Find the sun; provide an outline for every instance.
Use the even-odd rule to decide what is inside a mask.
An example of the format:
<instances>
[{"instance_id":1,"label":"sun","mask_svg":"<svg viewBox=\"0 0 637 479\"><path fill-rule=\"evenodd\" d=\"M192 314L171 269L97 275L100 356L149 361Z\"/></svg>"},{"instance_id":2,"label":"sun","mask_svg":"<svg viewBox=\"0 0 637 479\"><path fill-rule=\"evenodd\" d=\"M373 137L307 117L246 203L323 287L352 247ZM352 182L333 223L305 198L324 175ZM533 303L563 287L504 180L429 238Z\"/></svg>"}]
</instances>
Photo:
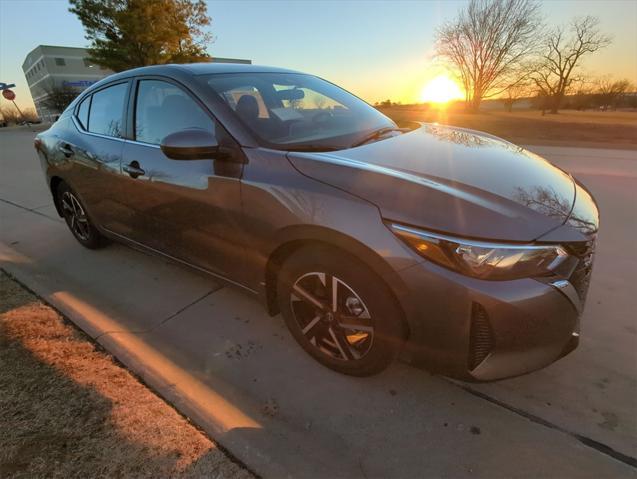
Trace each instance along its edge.
<instances>
[{"instance_id":1,"label":"sun","mask_svg":"<svg viewBox=\"0 0 637 479\"><path fill-rule=\"evenodd\" d=\"M421 92L421 101L428 103L434 103L443 104L453 100L460 99L464 97L463 93L457 83L446 75L438 75L425 84Z\"/></svg>"}]
</instances>

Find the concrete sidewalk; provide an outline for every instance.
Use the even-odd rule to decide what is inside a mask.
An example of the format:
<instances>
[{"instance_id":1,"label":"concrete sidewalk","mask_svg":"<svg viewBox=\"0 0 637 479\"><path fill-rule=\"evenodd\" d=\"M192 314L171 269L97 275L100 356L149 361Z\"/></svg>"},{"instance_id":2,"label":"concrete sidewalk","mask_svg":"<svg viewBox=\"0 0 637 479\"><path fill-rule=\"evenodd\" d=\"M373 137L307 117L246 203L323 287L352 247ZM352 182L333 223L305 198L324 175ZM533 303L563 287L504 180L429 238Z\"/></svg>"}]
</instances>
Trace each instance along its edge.
<instances>
[{"instance_id":1,"label":"concrete sidewalk","mask_svg":"<svg viewBox=\"0 0 637 479\"><path fill-rule=\"evenodd\" d=\"M292 341L280 317L270 319L256 302L238 291L219 287L211 278L115 244L102 251L87 251L77 244L55 213L32 148L32 133L22 132L10 136L0 133L0 266L65 314L247 465L265 477L362 477L473 476L496 477L636 477L637 435L636 332L632 313L635 308L634 292L625 286L637 269L635 258L622 256L637 233L628 205L637 183L631 163L608 164L624 173L581 177L599 198L604 216L594 282L584 320L584 342L578 351L547 369L522 378L480 386L460 385L398 363L379 376L363 379L341 376L316 364ZM560 155L572 158L565 149L554 148Z\"/></svg>"}]
</instances>

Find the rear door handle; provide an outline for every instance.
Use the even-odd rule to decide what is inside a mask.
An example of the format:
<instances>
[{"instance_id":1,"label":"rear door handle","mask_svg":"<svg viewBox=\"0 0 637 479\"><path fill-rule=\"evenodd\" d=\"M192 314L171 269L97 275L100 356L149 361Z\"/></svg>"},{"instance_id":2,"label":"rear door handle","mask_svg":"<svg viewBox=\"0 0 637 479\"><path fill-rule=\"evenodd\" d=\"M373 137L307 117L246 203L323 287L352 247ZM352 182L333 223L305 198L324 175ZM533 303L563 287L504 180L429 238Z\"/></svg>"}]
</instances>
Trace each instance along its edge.
<instances>
[{"instance_id":1,"label":"rear door handle","mask_svg":"<svg viewBox=\"0 0 637 479\"><path fill-rule=\"evenodd\" d=\"M123 170L127 173L133 178L137 178L137 177L145 174L145 171L142 169L137 161L133 161L129 164L123 166Z\"/></svg>"},{"instance_id":2,"label":"rear door handle","mask_svg":"<svg viewBox=\"0 0 637 479\"><path fill-rule=\"evenodd\" d=\"M63 143L58 146L59 151L64 154L64 156L68 158L72 156L74 152L73 148L67 143Z\"/></svg>"}]
</instances>

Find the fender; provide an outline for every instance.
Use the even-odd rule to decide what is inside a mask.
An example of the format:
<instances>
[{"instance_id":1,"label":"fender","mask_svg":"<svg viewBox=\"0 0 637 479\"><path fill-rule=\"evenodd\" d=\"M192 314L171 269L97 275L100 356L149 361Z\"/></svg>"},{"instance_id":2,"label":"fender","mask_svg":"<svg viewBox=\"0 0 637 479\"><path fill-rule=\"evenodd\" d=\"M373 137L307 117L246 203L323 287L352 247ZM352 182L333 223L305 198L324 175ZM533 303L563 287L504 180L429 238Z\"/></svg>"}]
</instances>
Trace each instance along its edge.
<instances>
[{"instance_id":1,"label":"fender","mask_svg":"<svg viewBox=\"0 0 637 479\"><path fill-rule=\"evenodd\" d=\"M272 243L272 247L267 253L267 261L263 274L263 279L259 286L259 291L271 315L278 314L276 303L276 279L281 266L287 257L299 248L308 244L322 244L340 249L366 263L386 284L402 308L401 298L407 293L407 288L398 273L389 266L384 258L356 239L341 232L325 227L314 225L290 225L278 231L275 239Z\"/></svg>"}]
</instances>

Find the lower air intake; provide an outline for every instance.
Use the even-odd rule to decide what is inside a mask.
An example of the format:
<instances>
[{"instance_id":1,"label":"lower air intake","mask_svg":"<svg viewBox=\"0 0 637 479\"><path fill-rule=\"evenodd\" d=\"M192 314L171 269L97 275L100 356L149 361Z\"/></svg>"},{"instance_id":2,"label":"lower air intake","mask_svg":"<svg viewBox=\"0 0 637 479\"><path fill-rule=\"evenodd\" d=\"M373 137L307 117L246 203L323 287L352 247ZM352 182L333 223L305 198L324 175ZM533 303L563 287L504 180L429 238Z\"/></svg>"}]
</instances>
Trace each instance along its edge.
<instances>
[{"instance_id":1,"label":"lower air intake","mask_svg":"<svg viewBox=\"0 0 637 479\"><path fill-rule=\"evenodd\" d=\"M493 349L494 345L493 333L489 322L487 314L483 307L477 303L472 303L472 311L470 332L469 351L468 366L469 370L473 370L484 361Z\"/></svg>"}]
</instances>

